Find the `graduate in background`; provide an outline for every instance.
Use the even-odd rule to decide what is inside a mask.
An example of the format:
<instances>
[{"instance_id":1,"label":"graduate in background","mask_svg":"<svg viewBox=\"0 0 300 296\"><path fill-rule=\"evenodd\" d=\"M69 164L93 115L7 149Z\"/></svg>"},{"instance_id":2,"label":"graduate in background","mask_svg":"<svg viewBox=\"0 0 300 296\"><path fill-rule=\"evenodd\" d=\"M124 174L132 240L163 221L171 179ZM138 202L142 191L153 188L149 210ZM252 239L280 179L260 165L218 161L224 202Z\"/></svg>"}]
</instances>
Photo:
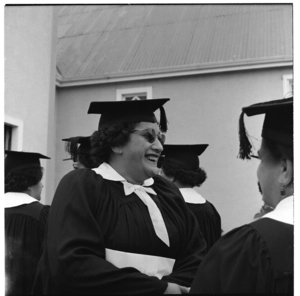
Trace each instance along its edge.
<instances>
[{"instance_id":1,"label":"graduate in background","mask_svg":"<svg viewBox=\"0 0 300 296\"><path fill-rule=\"evenodd\" d=\"M272 294L277 293L293 295L293 280L294 258L293 254L294 243L293 234L294 230L293 223L293 197L294 191L293 176L293 98L279 100L256 104L242 109L242 114L240 118L240 158L245 159L250 159L252 146L248 139L243 120L244 112L249 116L265 114L262 132L262 142L258 153L259 163L257 171L257 175L263 197L263 201L275 209L258 220L230 231L226 234L215 244L202 262L200 266L190 291L194 294L223 293L261 293Z\"/></svg>"},{"instance_id":2,"label":"graduate in background","mask_svg":"<svg viewBox=\"0 0 300 296\"><path fill-rule=\"evenodd\" d=\"M43 186L42 182L43 170L40 164L40 159L49 159L49 157L37 153L10 151L4 151L7 155L5 159L5 192L4 196L5 214L5 273L6 295L29 295L31 291L39 258L40 258L45 227L50 207L43 205L39 202L41 198L41 194Z\"/></svg>"},{"instance_id":3,"label":"graduate in background","mask_svg":"<svg viewBox=\"0 0 300 296\"><path fill-rule=\"evenodd\" d=\"M175 184L179 189L188 207L196 217L201 231L206 241L208 250L212 247L212 246L221 236L221 218L214 206L203 197L193 188L201 186L206 179L207 175L203 168L199 167L200 163L198 157L205 151L208 146L207 144L185 145L169 145L164 145L164 149L162 153L161 175Z\"/></svg>"},{"instance_id":4,"label":"graduate in background","mask_svg":"<svg viewBox=\"0 0 300 296\"><path fill-rule=\"evenodd\" d=\"M63 160L73 160L73 168L75 169L90 168L94 168L100 166L96 164L95 164L91 157L90 153L91 147L90 141L91 137L89 136L86 137L82 136L76 136L78 137L74 137L63 139L61 140L65 142L65 151L70 154L71 158L65 159Z\"/></svg>"},{"instance_id":5,"label":"graduate in background","mask_svg":"<svg viewBox=\"0 0 300 296\"><path fill-rule=\"evenodd\" d=\"M91 140L92 147L91 154L101 165L94 169L73 170L63 177L58 186L51 207L44 250L38 269L34 287L34 294L84 295L101 294L134 294L138 295L164 293L187 293L198 267L206 251L205 239L199 230L196 219L188 209L177 187L158 175L157 162L162 151L167 127L166 115L163 106L169 99L152 99L139 101L100 101L91 103L88 113L101 114L98 131L93 134ZM162 114L159 124L154 113L158 108Z\"/></svg>"}]
</instances>

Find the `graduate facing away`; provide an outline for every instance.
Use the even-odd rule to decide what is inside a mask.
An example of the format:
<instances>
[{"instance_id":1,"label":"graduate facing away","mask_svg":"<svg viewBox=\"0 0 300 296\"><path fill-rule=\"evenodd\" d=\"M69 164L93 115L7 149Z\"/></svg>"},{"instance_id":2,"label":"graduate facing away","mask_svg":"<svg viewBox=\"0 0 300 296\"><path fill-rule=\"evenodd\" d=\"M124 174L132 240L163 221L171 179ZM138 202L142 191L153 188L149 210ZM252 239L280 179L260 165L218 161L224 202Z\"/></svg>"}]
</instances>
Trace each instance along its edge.
<instances>
[{"instance_id":1,"label":"graduate facing away","mask_svg":"<svg viewBox=\"0 0 300 296\"><path fill-rule=\"evenodd\" d=\"M209 144L179 145L164 145L163 155L161 163L161 175L175 184L179 189L188 207L196 217L201 231L205 238L208 251L212 246L221 236L221 217L213 204L208 201L193 188L196 187L200 187L205 182L207 175L204 169L200 167L199 157L207 148Z\"/></svg>"},{"instance_id":2,"label":"graduate facing away","mask_svg":"<svg viewBox=\"0 0 300 296\"><path fill-rule=\"evenodd\" d=\"M42 182L43 170L40 163L40 159L48 159L50 158L38 153L11 151L4 151L7 155L5 159L5 192L4 196L5 218L5 289L6 295L30 295L37 266L41 254L45 228L50 206L46 206L40 203L41 195L43 186Z\"/></svg>"},{"instance_id":3,"label":"graduate facing away","mask_svg":"<svg viewBox=\"0 0 300 296\"><path fill-rule=\"evenodd\" d=\"M253 157L254 161L258 161L257 176L265 204L275 209L271 212L266 214L259 219L247 225L242 226L227 233L214 245L201 264L191 288L190 293L194 294L223 293L263 293L270 294L279 293L292 296L293 292L294 243L293 234L294 229L293 222L293 196L294 192L293 175L293 98L279 100L266 102L252 105L243 109L240 118L240 158L247 159ZM249 116L265 114L262 132L262 143L257 155L252 155L252 146L248 138L243 119L244 113Z\"/></svg>"},{"instance_id":4,"label":"graduate facing away","mask_svg":"<svg viewBox=\"0 0 300 296\"><path fill-rule=\"evenodd\" d=\"M89 136L75 136L77 137L73 137L62 139L62 141L65 141L65 150L70 156L70 158L64 159L62 160L72 160L73 162L73 168L75 169L92 168L98 167L98 165L94 163L90 153L91 149L91 142L90 144L91 137Z\"/></svg>"},{"instance_id":5,"label":"graduate facing away","mask_svg":"<svg viewBox=\"0 0 300 296\"><path fill-rule=\"evenodd\" d=\"M44 250L39 266L34 287L34 294L70 295L115 294L174 294L187 293L200 263L206 252L206 242L197 225L196 219L188 209L177 187L158 175L157 163L163 148L167 126L166 115L163 106L169 99L154 99L141 101L126 101L92 102L87 113L101 114L98 130L91 137L92 150L90 155L101 164L98 168L74 170L63 177L56 191L51 207ZM160 109L160 121L158 122L153 112Z\"/></svg>"}]
</instances>

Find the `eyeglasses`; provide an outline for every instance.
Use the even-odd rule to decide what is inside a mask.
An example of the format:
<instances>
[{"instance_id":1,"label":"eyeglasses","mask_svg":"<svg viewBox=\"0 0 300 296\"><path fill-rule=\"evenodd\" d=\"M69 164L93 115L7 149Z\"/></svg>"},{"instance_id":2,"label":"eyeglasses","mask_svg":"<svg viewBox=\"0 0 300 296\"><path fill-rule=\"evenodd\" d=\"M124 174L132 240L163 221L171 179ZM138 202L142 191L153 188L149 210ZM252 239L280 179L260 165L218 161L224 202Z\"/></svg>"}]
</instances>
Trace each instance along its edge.
<instances>
[{"instance_id":1,"label":"eyeglasses","mask_svg":"<svg viewBox=\"0 0 300 296\"><path fill-rule=\"evenodd\" d=\"M165 143L166 135L164 133L160 132L156 133L154 129L148 128L149 129L139 130L133 130L133 132L136 132L142 136L150 143L154 143L154 142L156 139L157 138L162 145Z\"/></svg>"}]
</instances>

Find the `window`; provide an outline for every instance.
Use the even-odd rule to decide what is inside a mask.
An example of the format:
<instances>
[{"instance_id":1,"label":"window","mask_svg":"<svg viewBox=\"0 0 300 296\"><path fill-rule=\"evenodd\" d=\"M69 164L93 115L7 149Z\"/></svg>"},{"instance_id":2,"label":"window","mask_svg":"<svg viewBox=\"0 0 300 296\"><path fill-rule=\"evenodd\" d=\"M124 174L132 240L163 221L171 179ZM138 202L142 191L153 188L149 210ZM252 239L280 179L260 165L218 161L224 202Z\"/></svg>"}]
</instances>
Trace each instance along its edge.
<instances>
[{"instance_id":1,"label":"window","mask_svg":"<svg viewBox=\"0 0 300 296\"><path fill-rule=\"evenodd\" d=\"M144 87L140 88L122 89L117 89L117 101L126 100L126 101L131 100L141 100L152 99L152 87Z\"/></svg>"},{"instance_id":2,"label":"window","mask_svg":"<svg viewBox=\"0 0 300 296\"><path fill-rule=\"evenodd\" d=\"M293 94L293 75L291 74L289 75L283 75L283 97L286 97L292 94Z\"/></svg>"},{"instance_id":3,"label":"window","mask_svg":"<svg viewBox=\"0 0 300 296\"><path fill-rule=\"evenodd\" d=\"M20 120L15 118L10 117L5 115L4 126L4 140L5 150L11 150L22 151L23 130L23 121Z\"/></svg>"},{"instance_id":4,"label":"window","mask_svg":"<svg viewBox=\"0 0 300 296\"><path fill-rule=\"evenodd\" d=\"M12 150L11 148L12 132L12 126L5 124L4 139L5 137L4 142L5 146L4 147L5 150Z\"/></svg>"}]
</instances>

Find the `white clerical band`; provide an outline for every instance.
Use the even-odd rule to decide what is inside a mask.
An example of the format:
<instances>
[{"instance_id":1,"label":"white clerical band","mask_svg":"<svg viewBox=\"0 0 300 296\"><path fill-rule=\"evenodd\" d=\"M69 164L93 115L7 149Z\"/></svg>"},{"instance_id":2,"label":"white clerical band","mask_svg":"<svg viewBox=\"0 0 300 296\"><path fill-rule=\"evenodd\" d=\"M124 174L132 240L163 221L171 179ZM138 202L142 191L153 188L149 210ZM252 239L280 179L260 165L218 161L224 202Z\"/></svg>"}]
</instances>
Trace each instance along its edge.
<instances>
[{"instance_id":1,"label":"white clerical band","mask_svg":"<svg viewBox=\"0 0 300 296\"><path fill-rule=\"evenodd\" d=\"M171 274L175 263L175 259L168 258L156 256L142 254L130 253L109 249L105 249L106 256L106 260L114 265L119 268L131 267L135 268L141 272L150 276L154 276L160 279L164 276Z\"/></svg>"},{"instance_id":2,"label":"white clerical band","mask_svg":"<svg viewBox=\"0 0 300 296\"><path fill-rule=\"evenodd\" d=\"M170 246L169 238L168 234L163 218L159 209L156 204L152 199L147 193L148 191L148 193L156 195L155 191L151 188L132 184L125 181L123 182L124 186L125 195L128 195L132 193L136 193L143 202L148 208L148 209L152 222L156 235L168 246Z\"/></svg>"}]
</instances>

